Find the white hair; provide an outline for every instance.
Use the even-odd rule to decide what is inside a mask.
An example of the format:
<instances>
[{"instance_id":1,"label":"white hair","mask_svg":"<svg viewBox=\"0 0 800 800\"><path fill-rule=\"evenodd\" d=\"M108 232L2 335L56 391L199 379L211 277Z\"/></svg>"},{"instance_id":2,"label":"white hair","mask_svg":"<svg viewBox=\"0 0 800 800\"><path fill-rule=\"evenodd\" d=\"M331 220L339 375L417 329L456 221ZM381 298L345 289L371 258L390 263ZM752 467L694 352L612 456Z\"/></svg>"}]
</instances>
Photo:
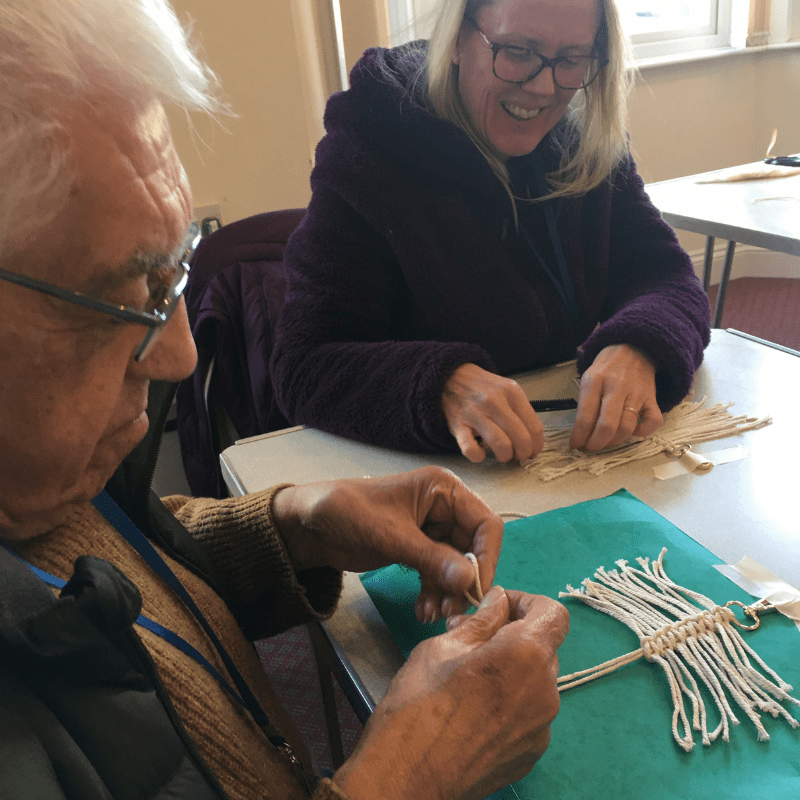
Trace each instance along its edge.
<instances>
[{"instance_id":1,"label":"white hair","mask_svg":"<svg viewBox=\"0 0 800 800\"><path fill-rule=\"evenodd\" d=\"M65 111L82 103L94 108L102 101L134 107L150 98L189 109L212 111L222 108L215 98L216 78L199 60L188 43L186 34L167 0L2 0L0 7L0 260L7 253L12 241L17 244L52 220L63 206L74 179L68 164L70 142L60 121Z\"/></svg>"}]
</instances>

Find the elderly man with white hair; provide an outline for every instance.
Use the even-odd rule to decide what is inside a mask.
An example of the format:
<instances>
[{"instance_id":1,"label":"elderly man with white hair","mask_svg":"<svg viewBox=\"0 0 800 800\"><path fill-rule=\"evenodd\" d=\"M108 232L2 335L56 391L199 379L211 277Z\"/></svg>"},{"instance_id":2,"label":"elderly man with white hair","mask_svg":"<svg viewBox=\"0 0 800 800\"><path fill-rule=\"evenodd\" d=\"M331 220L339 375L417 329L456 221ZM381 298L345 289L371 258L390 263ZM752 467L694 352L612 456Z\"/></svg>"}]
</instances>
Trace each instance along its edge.
<instances>
[{"instance_id":1,"label":"elderly man with white hair","mask_svg":"<svg viewBox=\"0 0 800 800\"><path fill-rule=\"evenodd\" d=\"M212 76L196 59L165 0L5 0L0 7L0 604L0 796L33 800L264 798L479 798L524 775L546 748L558 704L556 651L568 629L565 609L549 599L490 587L502 539L502 521L451 475L435 468L383 479L278 487L252 496L222 501L171 497L161 501L148 489L171 390L194 368L195 353L181 296L197 229L190 226L191 195L165 119L164 104L214 111ZM354 754L330 780L313 776L303 745L269 686L250 641L332 613L339 595L342 569L361 570L401 561L419 570L423 581L416 612L423 621L449 616L448 632L418 646L377 708ZM477 554L486 598L473 618L462 616L473 579L467 551Z\"/></svg>"}]
</instances>

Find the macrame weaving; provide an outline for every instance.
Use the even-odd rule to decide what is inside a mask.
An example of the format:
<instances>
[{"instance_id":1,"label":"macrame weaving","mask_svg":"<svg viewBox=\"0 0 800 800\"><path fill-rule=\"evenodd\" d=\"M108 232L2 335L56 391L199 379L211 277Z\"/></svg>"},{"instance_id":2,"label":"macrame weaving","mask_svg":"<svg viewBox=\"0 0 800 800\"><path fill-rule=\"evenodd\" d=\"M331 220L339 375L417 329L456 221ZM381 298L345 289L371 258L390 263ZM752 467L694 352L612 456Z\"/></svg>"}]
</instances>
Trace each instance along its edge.
<instances>
[{"instance_id":1,"label":"macrame weaving","mask_svg":"<svg viewBox=\"0 0 800 800\"><path fill-rule=\"evenodd\" d=\"M559 691L564 691L609 673L643 657L661 667L668 680L673 702L672 733L677 744L687 752L694 747L692 729L701 732L703 745L709 745L721 735L728 742L730 724L739 724L727 695L738 705L756 727L759 742L770 739L758 712L770 713L774 718L783 717L794 729L800 724L778 701L800 705L799 701L788 694L793 688L776 675L745 642L736 627L748 630L758 627L759 619L755 610L736 601L720 607L704 595L675 584L667 575L663 565L664 549L652 565L646 557L636 559L642 569L636 569L623 560L615 562L620 569L607 572L602 566L594 573L595 581L587 578L577 590L570 586L558 596L574 598L624 623L638 635L641 645L639 649L595 667L559 677ZM712 732L708 729L703 687L718 707L720 722ZM742 625L728 606L733 603L740 605L756 624L749 626ZM686 712L684 696L691 705L691 725Z\"/></svg>"},{"instance_id":2,"label":"macrame weaving","mask_svg":"<svg viewBox=\"0 0 800 800\"><path fill-rule=\"evenodd\" d=\"M534 458L521 463L524 468L543 481L550 481L577 470L599 475L615 467L664 452L675 458L685 452L687 445L724 438L747 431L756 430L771 424L771 417L756 418L744 415L734 416L727 411L733 403L720 403L708 408L703 408L706 398L698 402L684 401L665 415L663 427L646 438L635 438L615 447L591 453L570 449L568 443L571 433L571 429L545 428L545 441L543 450Z\"/></svg>"}]
</instances>

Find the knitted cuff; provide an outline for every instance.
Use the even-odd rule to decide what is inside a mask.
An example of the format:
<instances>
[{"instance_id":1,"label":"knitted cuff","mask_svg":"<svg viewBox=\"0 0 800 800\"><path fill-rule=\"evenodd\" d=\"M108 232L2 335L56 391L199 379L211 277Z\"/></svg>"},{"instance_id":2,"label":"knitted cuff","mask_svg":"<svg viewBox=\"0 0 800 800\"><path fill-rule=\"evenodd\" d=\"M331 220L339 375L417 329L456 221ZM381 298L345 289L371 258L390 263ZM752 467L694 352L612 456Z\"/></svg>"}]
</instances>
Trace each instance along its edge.
<instances>
[{"instance_id":1,"label":"knitted cuff","mask_svg":"<svg viewBox=\"0 0 800 800\"><path fill-rule=\"evenodd\" d=\"M332 613L340 592L341 574L327 567L296 574L274 519L272 501L276 493L292 484L282 484L266 490L241 497L221 500L195 499L180 503L184 498L167 498L165 503L208 553L225 588L225 593L239 604L247 604L267 594L281 598L281 605L287 608L298 601L306 607L306 614L311 618L326 618Z\"/></svg>"}]
</instances>

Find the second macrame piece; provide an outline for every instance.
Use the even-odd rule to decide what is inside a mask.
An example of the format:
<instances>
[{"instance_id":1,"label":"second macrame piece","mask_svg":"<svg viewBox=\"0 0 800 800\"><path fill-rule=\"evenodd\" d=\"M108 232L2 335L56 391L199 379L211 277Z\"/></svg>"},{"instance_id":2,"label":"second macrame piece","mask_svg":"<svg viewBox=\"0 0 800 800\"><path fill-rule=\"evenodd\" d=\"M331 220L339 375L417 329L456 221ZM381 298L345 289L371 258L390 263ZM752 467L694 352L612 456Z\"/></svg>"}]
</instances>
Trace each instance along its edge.
<instances>
[{"instance_id":1,"label":"second macrame piece","mask_svg":"<svg viewBox=\"0 0 800 800\"><path fill-rule=\"evenodd\" d=\"M664 453L672 457L680 457L694 444L720 439L752 430L757 430L772 423L771 417L756 418L745 415L734 416L727 411L733 404L718 403L708 408L704 407L706 398L698 402L684 401L664 416L664 424L654 433L647 437L632 439L617 446L592 453L574 450L569 447L570 429L557 428L545 429L544 449L534 458L521 463L524 468L543 481L550 481L574 471L583 471L595 475L600 475L615 467Z\"/></svg>"},{"instance_id":2,"label":"second macrame piece","mask_svg":"<svg viewBox=\"0 0 800 800\"><path fill-rule=\"evenodd\" d=\"M760 619L755 608L734 600L720 607L708 597L674 583L666 574L662 561L668 548L663 548L657 560L637 558L641 569L632 568L625 559L615 562L620 569L608 572L601 566L594 574L596 581L586 578L578 590L568 585L558 596L573 598L626 624L640 639L640 648L599 665L557 678L560 693L613 672L642 658L660 666L666 675L673 703L672 734L677 744L688 753L696 745L691 730L699 731L703 745L711 745L721 734L723 741L729 742L730 725L740 724L727 695L742 710L755 726L759 742L770 740L759 712L783 718L795 729L800 723L777 701L785 701L800 707L800 702L789 694L793 687L777 675L746 643L737 629L753 630L759 627ZM708 717L701 689L701 683L713 699L720 717L715 729L708 731ZM477 559L472 553L465 553L474 568L474 590L478 600L466 592L466 598L476 607L483 597ZM739 606L754 620L754 625L743 625L729 608L731 604ZM686 711L684 696L691 706L691 724Z\"/></svg>"},{"instance_id":3,"label":"second macrame piece","mask_svg":"<svg viewBox=\"0 0 800 800\"><path fill-rule=\"evenodd\" d=\"M619 570L607 571L601 567L576 590L571 585L558 596L574 598L624 623L636 633L641 645L639 649L597 666L560 677L559 690L564 691L609 673L643 658L661 667L667 679L673 702L672 733L677 744L688 753L695 745L692 730L699 731L703 745L709 745L720 736L728 742L730 726L740 724L732 706L738 706L755 726L759 741L767 741L769 736L761 720L762 713L784 718L793 729L800 724L778 701L783 701L800 706L800 702L789 694L793 687L778 676L746 643L738 629L749 630L756 629L761 622L754 608L734 600L721 607L706 596L676 584L667 576L663 566L664 548L656 561L638 557L639 570L622 560L616 561ZM708 729L708 718L702 691L703 686L711 697L719 713L719 722L713 730ZM731 604L741 606L754 621L754 625L743 625L729 608ZM687 713L686 702L691 706L691 723Z\"/></svg>"}]
</instances>

